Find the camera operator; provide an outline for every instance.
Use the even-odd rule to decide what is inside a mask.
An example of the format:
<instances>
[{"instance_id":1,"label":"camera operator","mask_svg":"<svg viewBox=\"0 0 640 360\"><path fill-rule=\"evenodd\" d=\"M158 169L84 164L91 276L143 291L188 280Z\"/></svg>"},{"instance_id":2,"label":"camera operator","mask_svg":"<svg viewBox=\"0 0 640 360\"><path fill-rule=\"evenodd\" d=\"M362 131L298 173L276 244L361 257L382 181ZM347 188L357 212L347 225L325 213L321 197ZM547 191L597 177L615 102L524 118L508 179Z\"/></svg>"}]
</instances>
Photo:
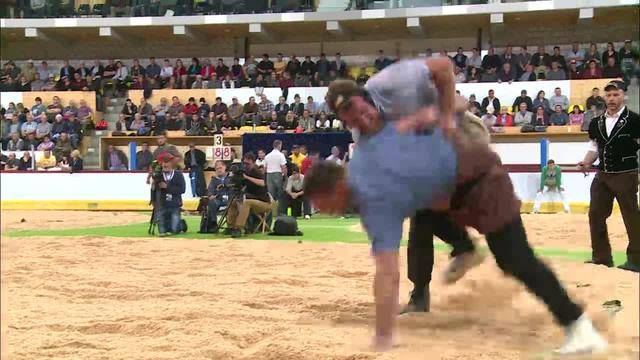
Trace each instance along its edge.
<instances>
[{"instance_id":1,"label":"camera operator","mask_svg":"<svg viewBox=\"0 0 640 360\"><path fill-rule=\"evenodd\" d=\"M243 155L244 171L242 175L245 180L246 185L245 192L245 199L242 201L238 200L234 200L229 206L227 218L230 229L225 232L234 237L238 237L242 236L241 229L245 227L251 209L259 213L264 213L270 211L272 207L271 199L267 191L264 175L255 164L255 156L251 151Z\"/></svg>"},{"instance_id":2,"label":"camera operator","mask_svg":"<svg viewBox=\"0 0 640 360\"><path fill-rule=\"evenodd\" d=\"M211 178L207 191L208 201L207 212L208 210L208 229L211 229L211 232L218 232L217 214L220 207L228 205L231 195L231 186L230 179L225 162L218 160L215 164L215 176Z\"/></svg>"},{"instance_id":3,"label":"camera operator","mask_svg":"<svg viewBox=\"0 0 640 360\"><path fill-rule=\"evenodd\" d=\"M161 174L154 174L153 178L156 191L160 191L156 206L159 234L162 237L180 233L180 213L182 205L182 195L186 189L184 178L182 172L176 169L176 164L179 159L168 152L164 152L158 156L158 161L161 165Z\"/></svg>"}]
</instances>

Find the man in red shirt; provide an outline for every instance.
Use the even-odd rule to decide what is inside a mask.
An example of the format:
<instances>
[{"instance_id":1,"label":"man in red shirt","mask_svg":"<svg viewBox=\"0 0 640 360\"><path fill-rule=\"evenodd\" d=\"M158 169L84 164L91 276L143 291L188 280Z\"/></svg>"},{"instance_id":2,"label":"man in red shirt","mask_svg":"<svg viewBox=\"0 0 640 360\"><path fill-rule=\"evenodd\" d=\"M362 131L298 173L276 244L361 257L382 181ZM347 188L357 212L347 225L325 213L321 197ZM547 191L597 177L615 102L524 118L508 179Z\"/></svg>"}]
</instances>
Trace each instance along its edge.
<instances>
[{"instance_id":1,"label":"man in red shirt","mask_svg":"<svg viewBox=\"0 0 640 360\"><path fill-rule=\"evenodd\" d=\"M185 104L183 108L183 112L190 118L193 114L197 114L198 112L198 106L195 101L195 97L190 97L187 104Z\"/></svg>"},{"instance_id":2,"label":"man in red shirt","mask_svg":"<svg viewBox=\"0 0 640 360\"><path fill-rule=\"evenodd\" d=\"M308 156L301 162L301 165L300 170L303 175L310 169L314 162L320 161L319 160L319 153L317 150L313 150L311 151L310 151Z\"/></svg>"}]
</instances>

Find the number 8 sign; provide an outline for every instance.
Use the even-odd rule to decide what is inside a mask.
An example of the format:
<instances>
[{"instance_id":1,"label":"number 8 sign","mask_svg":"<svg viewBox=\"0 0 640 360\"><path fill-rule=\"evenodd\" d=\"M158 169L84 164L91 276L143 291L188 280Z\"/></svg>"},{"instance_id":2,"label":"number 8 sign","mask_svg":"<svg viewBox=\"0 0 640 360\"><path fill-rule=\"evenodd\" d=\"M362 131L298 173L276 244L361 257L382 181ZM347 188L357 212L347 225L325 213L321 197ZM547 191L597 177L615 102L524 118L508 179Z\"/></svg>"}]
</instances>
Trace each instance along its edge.
<instances>
[{"instance_id":1,"label":"number 8 sign","mask_svg":"<svg viewBox=\"0 0 640 360\"><path fill-rule=\"evenodd\" d=\"M222 146L218 147L214 147L214 152L213 154L214 160L221 160L226 161L231 160L231 147L229 146Z\"/></svg>"}]
</instances>

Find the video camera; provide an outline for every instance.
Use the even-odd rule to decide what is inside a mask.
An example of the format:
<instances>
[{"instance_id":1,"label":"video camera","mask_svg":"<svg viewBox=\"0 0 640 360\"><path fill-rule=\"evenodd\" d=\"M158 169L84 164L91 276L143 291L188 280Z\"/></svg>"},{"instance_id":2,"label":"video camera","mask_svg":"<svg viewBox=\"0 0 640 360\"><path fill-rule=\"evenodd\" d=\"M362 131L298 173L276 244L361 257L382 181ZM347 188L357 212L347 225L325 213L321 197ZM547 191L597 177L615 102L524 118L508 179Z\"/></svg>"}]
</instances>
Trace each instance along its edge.
<instances>
[{"instance_id":1,"label":"video camera","mask_svg":"<svg viewBox=\"0 0 640 360\"><path fill-rule=\"evenodd\" d=\"M244 165L241 163L232 163L229 168L229 183L228 187L229 187L234 191L241 192L246 184L246 179L243 177L244 173Z\"/></svg>"}]
</instances>

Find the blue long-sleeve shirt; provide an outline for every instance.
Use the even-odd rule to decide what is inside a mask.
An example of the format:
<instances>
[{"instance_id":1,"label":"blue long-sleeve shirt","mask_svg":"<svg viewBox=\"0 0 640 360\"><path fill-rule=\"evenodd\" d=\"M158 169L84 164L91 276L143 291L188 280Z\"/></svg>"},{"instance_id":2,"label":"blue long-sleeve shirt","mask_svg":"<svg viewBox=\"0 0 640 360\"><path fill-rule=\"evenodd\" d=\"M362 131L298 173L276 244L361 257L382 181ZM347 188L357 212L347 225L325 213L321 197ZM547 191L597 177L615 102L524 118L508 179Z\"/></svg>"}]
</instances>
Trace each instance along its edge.
<instances>
[{"instance_id":1,"label":"blue long-sleeve shirt","mask_svg":"<svg viewBox=\"0 0 640 360\"><path fill-rule=\"evenodd\" d=\"M165 190L165 197L164 206L172 208L180 208L183 204L181 195L186 192L186 187L184 177L182 172L177 170L173 171L168 173L164 172L163 171L163 175L167 184L167 188Z\"/></svg>"}]
</instances>

